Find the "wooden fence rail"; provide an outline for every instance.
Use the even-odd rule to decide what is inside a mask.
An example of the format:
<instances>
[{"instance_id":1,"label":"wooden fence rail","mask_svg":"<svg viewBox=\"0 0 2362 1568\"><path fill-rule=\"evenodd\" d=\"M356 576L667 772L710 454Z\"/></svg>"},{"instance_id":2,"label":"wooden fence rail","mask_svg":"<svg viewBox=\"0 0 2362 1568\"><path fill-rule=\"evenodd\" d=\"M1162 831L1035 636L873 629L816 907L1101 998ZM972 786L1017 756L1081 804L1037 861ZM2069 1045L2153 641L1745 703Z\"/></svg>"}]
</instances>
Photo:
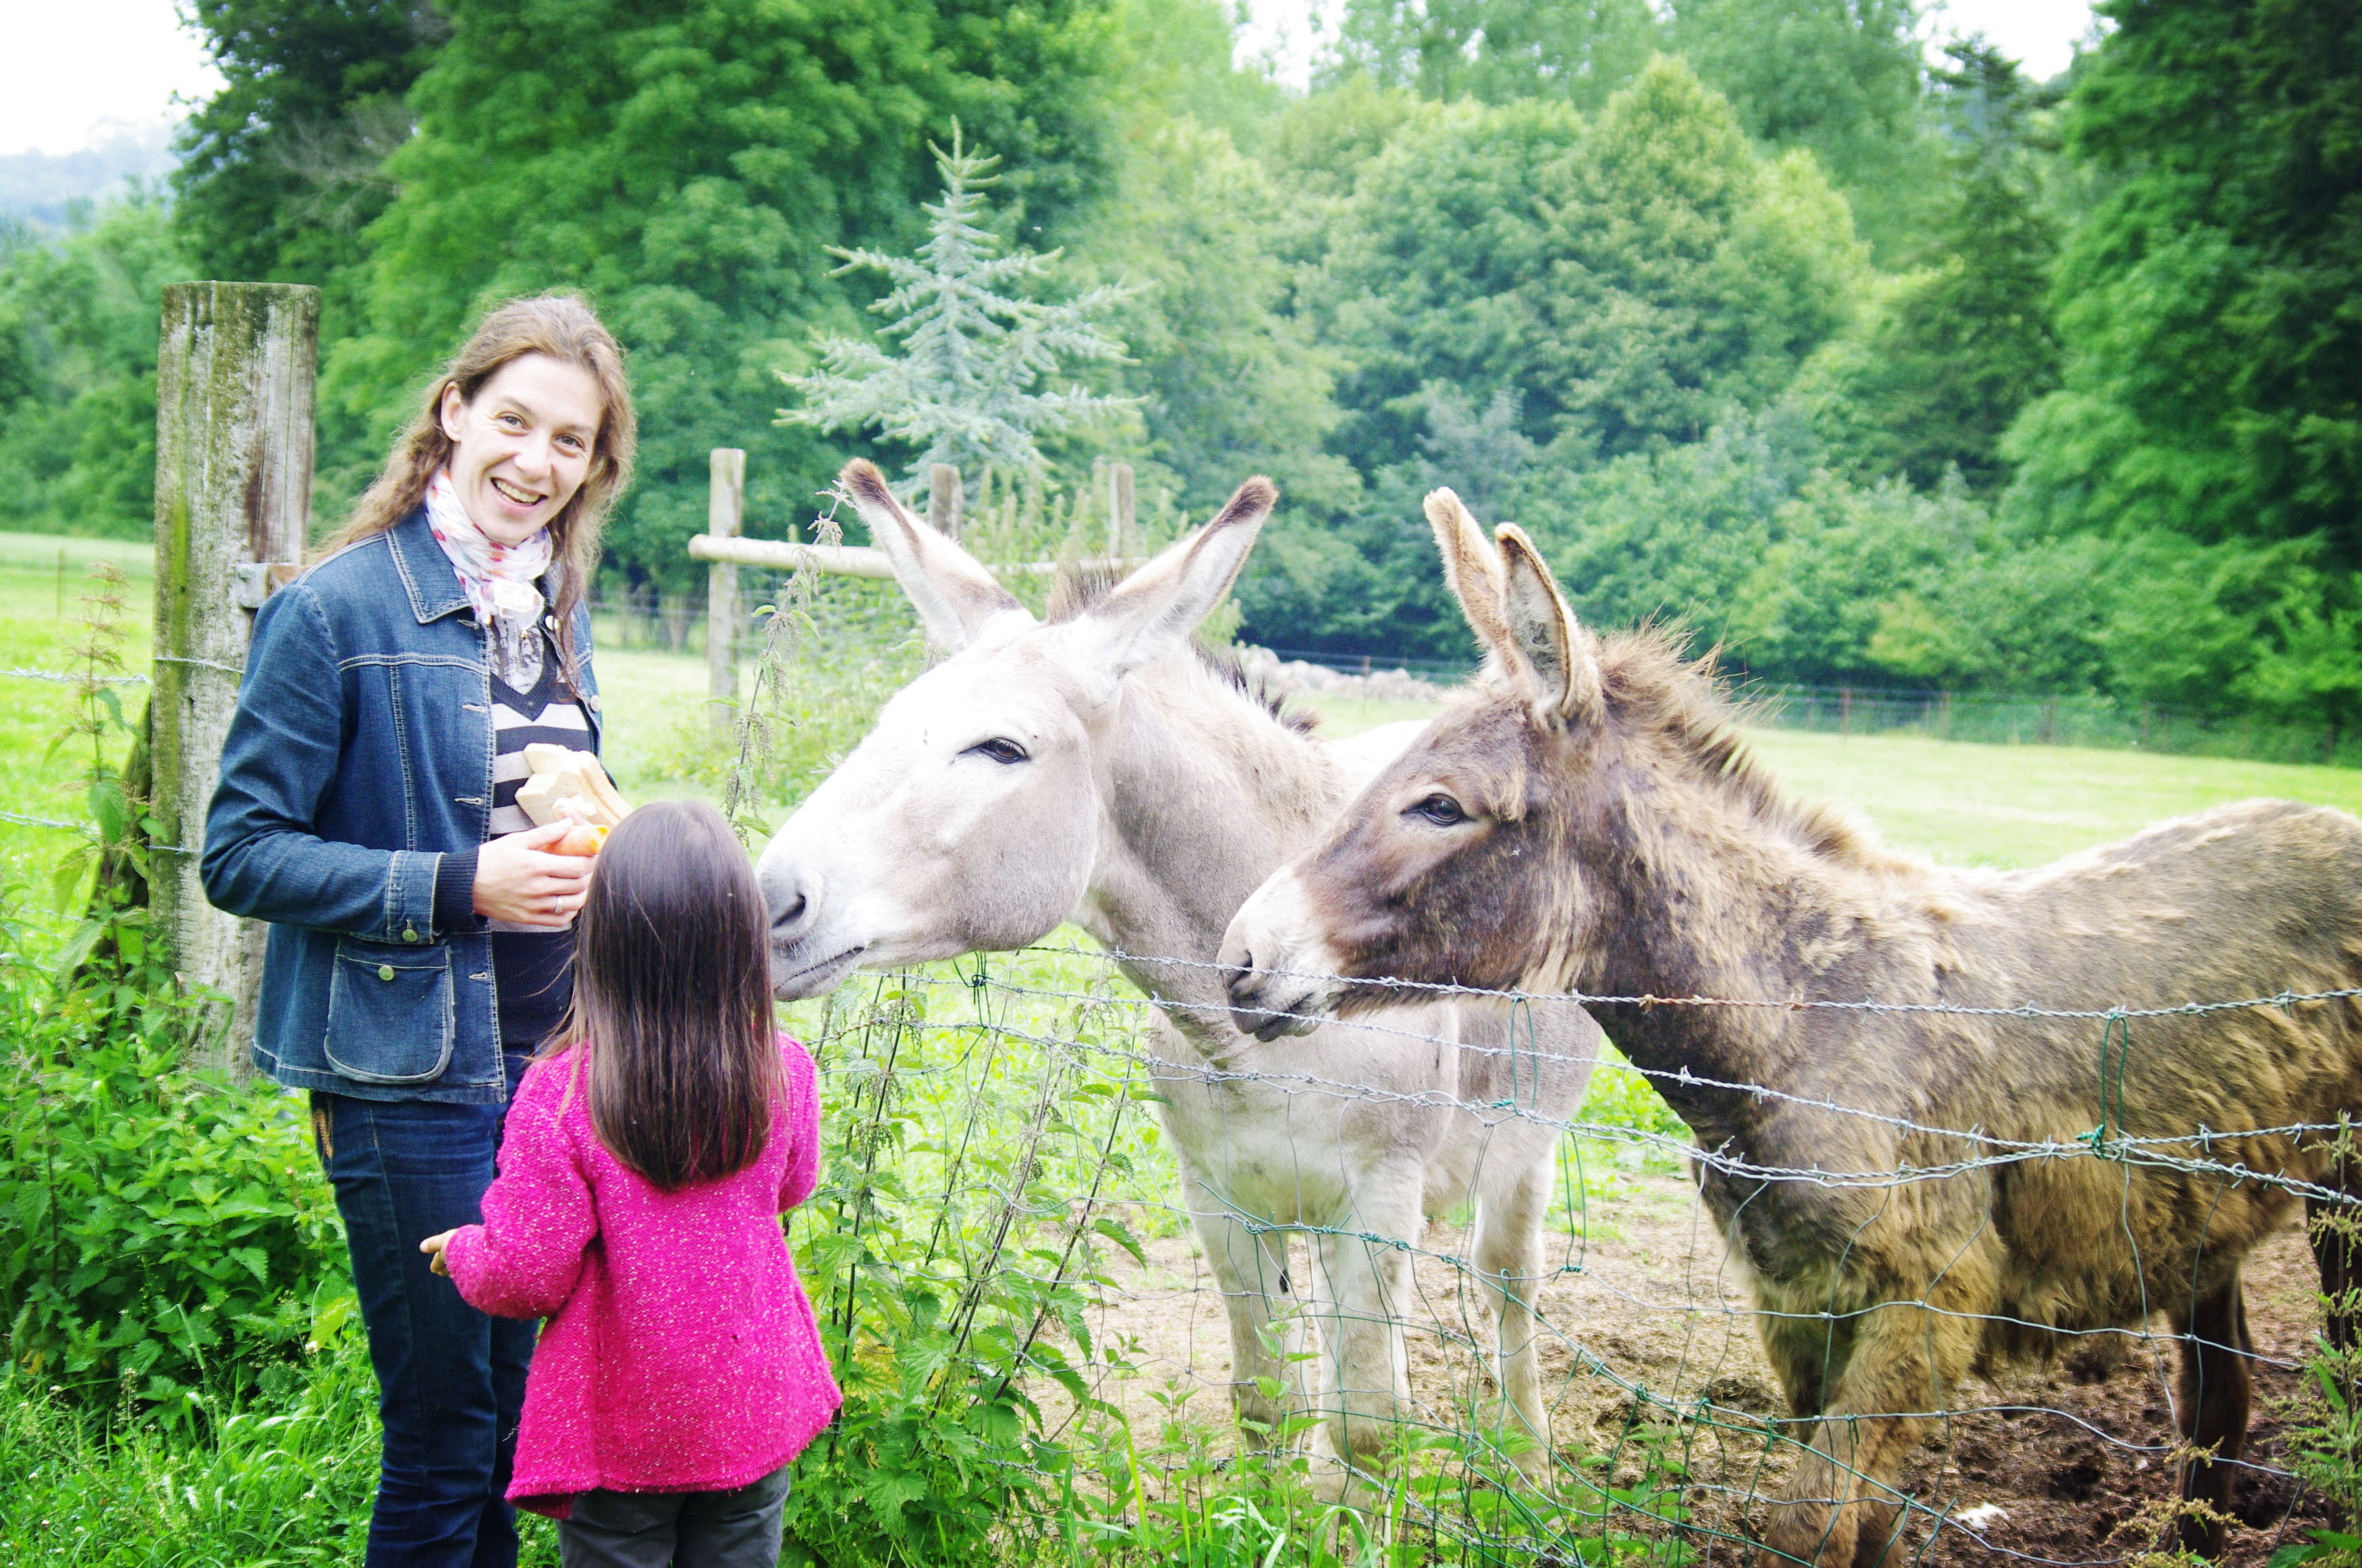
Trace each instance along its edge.
<instances>
[{"instance_id":1,"label":"wooden fence rail","mask_svg":"<svg viewBox=\"0 0 2362 1568\"><path fill-rule=\"evenodd\" d=\"M744 451L720 447L712 451L708 532L690 538L687 552L692 559L710 562L706 646L715 725L725 725L737 691L736 654L744 620L737 582L737 568L749 567L789 571L803 570L877 580L893 580L894 571L885 553L874 547L815 545L743 537ZM1108 471L1109 517L1108 565L1134 566L1133 473L1129 464L1115 464ZM929 524L948 537L958 539L962 530L962 484L957 469L937 463L930 475ZM989 564L988 569L1000 576L1042 576L1061 570L1060 561Z\"/></svg>"}]
</instances>

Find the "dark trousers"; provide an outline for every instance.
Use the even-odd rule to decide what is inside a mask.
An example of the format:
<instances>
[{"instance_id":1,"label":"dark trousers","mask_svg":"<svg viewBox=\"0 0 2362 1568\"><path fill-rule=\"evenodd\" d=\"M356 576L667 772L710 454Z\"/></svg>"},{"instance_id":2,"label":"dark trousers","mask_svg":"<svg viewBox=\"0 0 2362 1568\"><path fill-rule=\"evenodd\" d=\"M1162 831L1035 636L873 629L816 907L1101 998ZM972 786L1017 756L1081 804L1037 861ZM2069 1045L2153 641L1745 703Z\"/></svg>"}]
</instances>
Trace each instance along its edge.
<instances>
[{"instance_id":1,"label":"dark trousers","mask_svg":"<svg viewBox=\"0 0 2362 1568\"><path fill-rule=\"evenodd\" d=\"M730 1491L683 1493L624 1493L600 1489L575 1497L570 1518L557 1522L562 1568L776 1568L780 1553L783 1506L789 1495L791 1465L785 1465L753 1484Z\"/></svg>"},{"instance_id":2,"label":"dark trousers","mask_svg":"<svg viewBox=\"0 0 2362 1568\"><path fill-rule=\"evenodd\" d=\"M429 1235L481 1220L480 1198L491 1178L505 1108L411 1100L381 1101L316 1092L313 1098L315 1129L348 1234L353 1275L379 1387L384 1445L366 1558L367 1568L513 1568L519 1552L513 1512L505 1498L536 1324L489 1316L464 1303L450 1279L434 1275L418 1244ZM525 1058L510 1056L512 1092Z\"/></svg>"}]
</instances>

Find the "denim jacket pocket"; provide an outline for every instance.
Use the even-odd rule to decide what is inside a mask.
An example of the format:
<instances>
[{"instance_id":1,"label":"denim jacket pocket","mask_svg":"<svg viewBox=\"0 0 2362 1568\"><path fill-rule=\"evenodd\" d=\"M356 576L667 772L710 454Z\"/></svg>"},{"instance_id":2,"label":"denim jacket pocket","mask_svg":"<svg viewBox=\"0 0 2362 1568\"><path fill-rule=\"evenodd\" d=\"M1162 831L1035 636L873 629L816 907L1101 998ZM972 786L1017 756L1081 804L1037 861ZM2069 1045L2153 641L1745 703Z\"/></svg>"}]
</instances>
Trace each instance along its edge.
<instances>
[{"instance_id":1,"label":"denim jacket pocket","mask_svg":"<svg viewBox=\"0 0 2362 1568\"><path fill-rule=\"evenodd\" d=\"M328 1065L340 1075L359 1082L381 1085L420 1084L441 1077L451 1061L455 1043L455 1000L449 946L441 943L425 949L345 938L337 941L330 988L325 1053Z\"/></svg>"}]
</instances>

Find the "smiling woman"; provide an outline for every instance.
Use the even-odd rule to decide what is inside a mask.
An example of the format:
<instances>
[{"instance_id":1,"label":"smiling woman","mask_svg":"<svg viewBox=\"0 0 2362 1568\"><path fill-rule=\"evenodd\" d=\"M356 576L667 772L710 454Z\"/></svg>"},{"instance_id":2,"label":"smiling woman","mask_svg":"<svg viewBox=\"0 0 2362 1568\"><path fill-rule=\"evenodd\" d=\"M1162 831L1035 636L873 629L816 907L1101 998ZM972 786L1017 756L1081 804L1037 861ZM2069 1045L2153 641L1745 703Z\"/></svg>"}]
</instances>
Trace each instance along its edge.
<instances>
[{"instance_id":1,"label":"smiling woman","mask_svg":"<svg viewBox=\"0 0 2362 1568\"><path fill-rule=\"evenodd\" d=\"M619 347L581 301L551 295L497 307L429 389L381 477L317 562L260 611L206 827L202 871L215 906L271 923L253 1049L257 1066L285 1087L310 1090L317 1146L337 1194L381 1393L385 1447L368 1553L372 1562L513 1564L517 1544L504 1493L534 1330L475 1311L416 1250L423 1238L477 1221L504 1113L529 1055L561 1022L570 997L573 916L586 895L590 861L555 851L569 823L535 827L516 802L532 742L597 752L601 727L582 591L602 518L631 473L635 427Z\"/></svg>"},{"instance_id":2,"label":"smiling woman","mask_svg":"<svg viewBox=\"0 0 2362 1568\"><path fill-rule=\"evenodd\" d=\"M464 511L497 543L520 546L554 521L588 476L603 402L598 379L581 365L532 352L509 361L469 399L456 378L445 381L436 421L454 448L447 471Z\"/></svg>"}]
</instances>

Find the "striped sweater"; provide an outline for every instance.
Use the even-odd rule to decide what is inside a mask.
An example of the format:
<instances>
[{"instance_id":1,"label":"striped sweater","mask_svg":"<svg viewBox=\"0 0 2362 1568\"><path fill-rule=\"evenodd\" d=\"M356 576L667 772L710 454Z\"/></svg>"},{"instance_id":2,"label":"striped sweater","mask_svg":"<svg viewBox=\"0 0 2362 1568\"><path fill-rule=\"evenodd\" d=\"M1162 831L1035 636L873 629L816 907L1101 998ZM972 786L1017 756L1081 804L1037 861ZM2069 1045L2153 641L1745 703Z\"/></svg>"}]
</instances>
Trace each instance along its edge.
<instances>
[{"instance_id":1,"label":"striped sweater","mask_svg":"<svg viewBox=\"0 0 2362 1568\"><path fill-rule=\"evenodd\" d=\"M495 749L494 790L488 837L495 838L535 826L515 799L529 773L523 754L527 745L544 742L575 749L590 749L591 740L587 716L559 677L560 659L553 645L544 648L539 678L530 690L518 691L495 674L491 679ZM570 999L574 932L525 926L498 920L483 922L492 933L492 966L502 1043L522 1048L535 1046L562 1021ZM446 855L436 880L435 923L445 930L474 921L472 891L477 856L471 853Z\"/></svg>"}]
</instances>

